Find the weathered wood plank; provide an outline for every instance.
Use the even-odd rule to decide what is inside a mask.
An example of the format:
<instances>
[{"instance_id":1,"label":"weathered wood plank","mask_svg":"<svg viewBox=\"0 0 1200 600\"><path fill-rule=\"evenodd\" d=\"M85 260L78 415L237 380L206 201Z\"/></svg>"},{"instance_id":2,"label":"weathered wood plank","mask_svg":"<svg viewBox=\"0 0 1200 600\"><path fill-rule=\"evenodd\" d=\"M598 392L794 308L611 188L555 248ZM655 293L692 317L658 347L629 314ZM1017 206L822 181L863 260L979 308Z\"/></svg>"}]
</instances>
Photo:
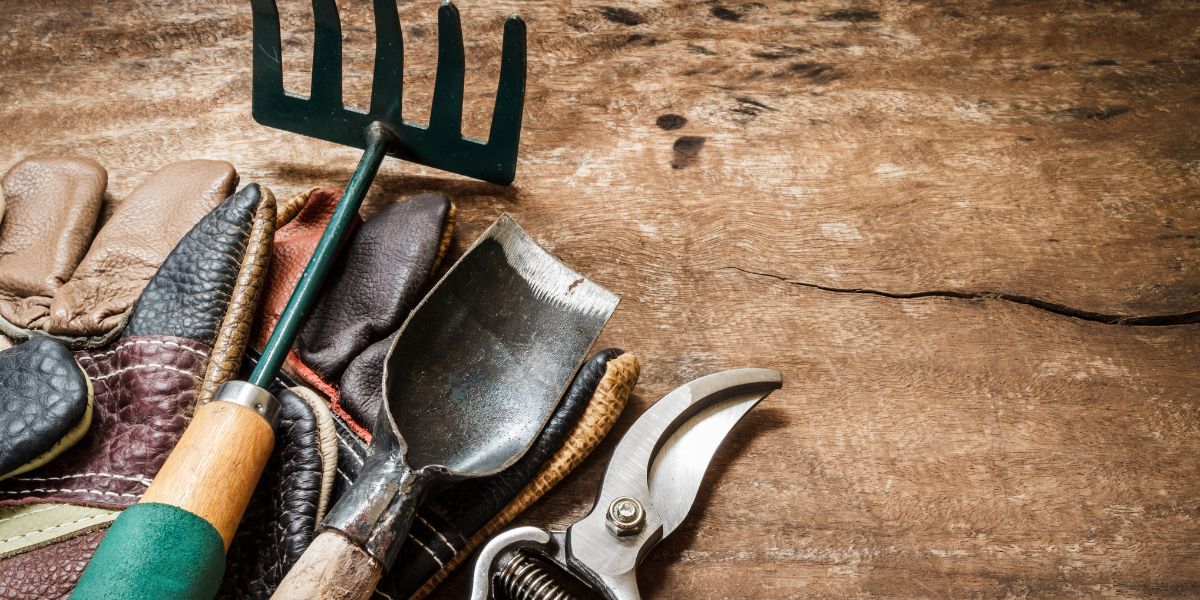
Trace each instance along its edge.
<instances>
[{"instance_id":1,"label":"weathered wood plank","mask_svg":"<svg viewBox=\"0 0 1200 600\"><path fill-rule=\"evenodd\" d=\"M625 298L601 343L629 348L643 358L643 382L620 433L645 405L691 377L732 366L772 366L784 370L786 386L748 418L719 456L692 521L648 558L641 580L649 597L736 598L1190 598L1200 594L1199 458L1200 260L1200 8L1183 1L1101 3L795 2L538 2L516 6L531 24L531 80L517 185L500 189L389 161L371 197L373 206L419 190L448 191L460 205L460 240L470 240L501 211L513 212L539 241ZM0 13L0 165L30 153L78 151L110 165L113 196L119 199L152 166L181 157L227 158L244 176L285 193L346 180L357 153L256 126L249 117L249 10L245 2L84 3L47 0ZM462 6L468 61L466 127L477 134L486 126L505 4L480 2ZM402 5L407 37L406 112L419 121L427 112L434 65L434 2ZM565 525L588 509L604 462L596 459L529 514L526 523ZM366 4L345 2L350 100L365 99L370 20ZM304 3L284 2L290 65L304 69ZM459 575L442 595L461 598L466 579ZM286 81L300 91L307 79L297 70Z\"/></svg>"}]
</instances>

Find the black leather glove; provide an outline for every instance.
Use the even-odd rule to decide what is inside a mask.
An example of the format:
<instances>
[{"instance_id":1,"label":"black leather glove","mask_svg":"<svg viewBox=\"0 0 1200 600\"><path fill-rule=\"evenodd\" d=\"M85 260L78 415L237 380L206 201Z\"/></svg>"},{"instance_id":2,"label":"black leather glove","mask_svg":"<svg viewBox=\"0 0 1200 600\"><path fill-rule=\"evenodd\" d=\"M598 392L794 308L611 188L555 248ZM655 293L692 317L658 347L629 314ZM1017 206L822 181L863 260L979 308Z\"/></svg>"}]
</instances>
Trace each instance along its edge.
<instances>
[{"instance_id":1,"label":"black leather glove","mask_svg":"<svg viewBox=\"0 0 1200 600\"><path fill-rule=\"evenodd\" d=\"M337 390L338 377L361 346L379 343L394 330L424 293L430 274L448 244L453 209L445 197L425 195L388 207L372 219L356 227L324 289L344 287L343 281L370 282L342 302L321 298L285 361L283 378L323 391L327 400L300 386L279 395L284 408L275 451L260 481L243 522L228 551L228 563L219 598L267 598L310 543L327 506L331 506L339 438L355 438L354 427L363 430L340 402ZM259 317L258 345L266 341L340 196L337 190L319 189L304 193L304 203L298 214L276 234L272 268ZM335 418L325 403L331 401Z\"/></svg>"},{"instance_id":2,"label":"black leather glove","mask_svg":"<svg viewBox=\"0 0 1200 600\"><path fill-rule=\"evenodd\" d=\"M218 386L235 374L246 342L274 228L275 204L270 194L250 184L212 210L172 250L136 302L120 338L107 347L67 352L59 341L38 340L0 352L0 381L9 381L6 357L43 349L41 362L54 368L20 374L48 389L66 389L56 382L60 373L86 372L83 402L94 405L93 425L77 443L45 466L0 482L0 504L5 512L0 518L0 574L0 597L60 597L69 592L113 519L142 496L186 427L196 406L212 396ZM12 388L0 388L0 404L26 401Z\"/></svg>"}]
</instances>

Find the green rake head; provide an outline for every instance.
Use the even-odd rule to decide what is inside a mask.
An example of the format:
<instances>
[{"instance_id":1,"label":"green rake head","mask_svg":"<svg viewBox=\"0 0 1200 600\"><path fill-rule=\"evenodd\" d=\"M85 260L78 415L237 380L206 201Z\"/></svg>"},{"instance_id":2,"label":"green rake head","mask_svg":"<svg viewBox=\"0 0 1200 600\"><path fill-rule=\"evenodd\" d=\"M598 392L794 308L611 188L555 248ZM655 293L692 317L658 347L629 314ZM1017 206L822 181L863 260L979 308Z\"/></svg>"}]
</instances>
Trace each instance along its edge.
<instances>
[{"instance_id":1,"label":"green rake head","mask_svg":"<svg viewBox=\"0 0 1200 600\"><path fill-rule=\"evenodd\" d=\"M376 46L370 107L366 113L342 105L342 50L340 21L335 0L312 0L315 30L310 97L305 98L284 92L279 14L275 0L253 0L253 117L261 124L365 150L385 137L387 154L408 161L499 184L509 184L514 180L526 81L526 26L515 14L505 21L500 75L488 141L484 142L464 137L461 131L465 63L458 8L446 0L439 9L438 61L430 120L427 126L403 121L401 112L403 80L403 42L395 0L374 0Z\"/></svg>"},{"instance_id":2,"label":"green rake head","mask_svg":"<svg viewBox=\"0 0 1200 600\"><path fill-rule=\"evenodd\" d=\"M280 367L338 252L342 242L385 155L495 183L508 184L514 180L526 82L526 27L520 17L512 16L505 22L500 76L488 141L484 142L462 137L461 120L465 66L459 11L447 0L439 9L439 54L430 121L427 127L402 120L403 53L400 23L395 0L373 0L376 30L376 48L370 109L365 113L344 106L342 95L342 50L340 21L335 0L312 0L315 29L311 91L307 98L286 93L283 87L280 24L276 0L251 0L253 13L253 117L264 125L363 149L363 155L249 379L252 384L265 389Z\"/></svg>"}]
</instances>

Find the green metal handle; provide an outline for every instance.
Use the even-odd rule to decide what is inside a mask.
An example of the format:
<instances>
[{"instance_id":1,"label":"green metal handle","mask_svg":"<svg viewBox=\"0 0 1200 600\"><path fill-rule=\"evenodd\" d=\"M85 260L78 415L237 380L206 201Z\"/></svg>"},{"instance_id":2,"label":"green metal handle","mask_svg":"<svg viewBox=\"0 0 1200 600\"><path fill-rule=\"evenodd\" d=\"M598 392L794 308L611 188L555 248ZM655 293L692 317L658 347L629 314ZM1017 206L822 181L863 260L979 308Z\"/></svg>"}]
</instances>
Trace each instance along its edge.
<instances>
[{"instance_id":1,"label":"green metal handle","mask_svg":"<svg viewBox=\"0 0 1200 600\"><path fill-rule=\"evenodd\" d=\"M342 242L389 147L395 138L385 126L376 122L367 127L367 147L309 261L275 327L249 379L250 384L266 389L279 370L309 311L315 303L322 284L340 249Z\"/></svg>"}]
</instances>

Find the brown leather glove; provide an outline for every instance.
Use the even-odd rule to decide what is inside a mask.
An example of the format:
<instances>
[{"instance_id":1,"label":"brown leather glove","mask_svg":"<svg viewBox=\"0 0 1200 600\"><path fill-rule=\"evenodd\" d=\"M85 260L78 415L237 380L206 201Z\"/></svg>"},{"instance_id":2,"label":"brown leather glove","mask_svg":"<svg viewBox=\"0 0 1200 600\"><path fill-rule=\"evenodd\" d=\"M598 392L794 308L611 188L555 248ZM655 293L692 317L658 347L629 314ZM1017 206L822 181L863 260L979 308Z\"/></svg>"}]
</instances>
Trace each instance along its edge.
<instances>
[{"instance_id":1,"label":"brown leather glove","mask_svg":"<svg viewBox=\"0 0 1200 600\"><path fill-rule=\"evenodd\" d=\"M237 373L267 264L275 220L275 202L269 193L252 184L221 203L199 222L169 254L136 303L119 339L105 347L70 352L61 342L43 337L0 352L0 406L24 406L40 397L37 388L73 391L94 409L93 425L78 443L43 468L0 481L0 598L57 598L68 594L115 514L138 500L183 432L196 405L210 399L217 387ZM84 377L86 385L68 390L61 383L72 371Z\"/></svg>"},{"instance_id":2,"label":"brown leather glove","mask_svg":"<svg viewBox=\"0 0 1200 600\"><path fill-rule=\"evenodd\" d=\"M0 331L14 339L0 339L0 350L31 337L52 337L71 349L101 347L120 334L133 302L170 251L191 227L231 192L238 178L232 166L222 161L199 160L176 162L149 176L125 201L118 203L100 228L107 176L105 170L91 159L36 157L23 160L7 172L2 183L5 209L0 226ZM0 405L0 422L8 425L0 440L0 480L46 463L78 440L90 425L91 410L70 387L80 374L73 369L59 374L67 387L51 391L34 389L40 380L35 375L23 377L29 402ZM35 371L42 366L37 349L26 349L22 371Z\"/></svg>"},{"instance_id":3,"label":"brown leather glove","mask_svg":"<svg viewBox=\"0 0 1200 600\"><path fill-rule=\"evenodd\" d=\"M360 225L344 249L344 253L290 353L285 369L332 401L339 457L333 495L321 498L328 507L359 473L380 400L382 363L396 331L425 292L436 264L449 247L452 208L444 197L425 195L391 206ZM419 511L397 563L380 584L378 597L403 598L423 596L469 556L474 548L540 497L582 461L612 427L638 377L636 357L609 349L592 358L576 378L556 412L525 458L499 475L448 489L432 496ZM222 598L267 598L286 572L274 558L265 569L257 551L234 539ZM315 235L286 235L280 230L270 284L290 292L316 241ZM297 220L307 223L304 228L318 233L337 200L337 190L315 190ZM274 322L289 294L273 290L267 293L262 319L268 325ZM247 521L238 535L251 538L253 529L273 526L266 520ZM290 567L300 555L299 551L283 565Z\"/></svg>"},{"instance_id":4,"label":"brown leather glove","mask_svg":"<svg viewBox=\"0 0 1200 600\"><path fill-rule=\"evenodd\" d=\"M52 334L74 347L100 347L116 336L140 292L174 246L193 225L233 191L238 179L233 167L224 161L192 160L170 164L146 178L124 201L118 202L99 230L95 229L101 218L107 173L97 162L84 158L30 157L13 166L2 180L6 206L0 228L0 332L17 342L37 333Z\"/></svg>"}]
</instances>

